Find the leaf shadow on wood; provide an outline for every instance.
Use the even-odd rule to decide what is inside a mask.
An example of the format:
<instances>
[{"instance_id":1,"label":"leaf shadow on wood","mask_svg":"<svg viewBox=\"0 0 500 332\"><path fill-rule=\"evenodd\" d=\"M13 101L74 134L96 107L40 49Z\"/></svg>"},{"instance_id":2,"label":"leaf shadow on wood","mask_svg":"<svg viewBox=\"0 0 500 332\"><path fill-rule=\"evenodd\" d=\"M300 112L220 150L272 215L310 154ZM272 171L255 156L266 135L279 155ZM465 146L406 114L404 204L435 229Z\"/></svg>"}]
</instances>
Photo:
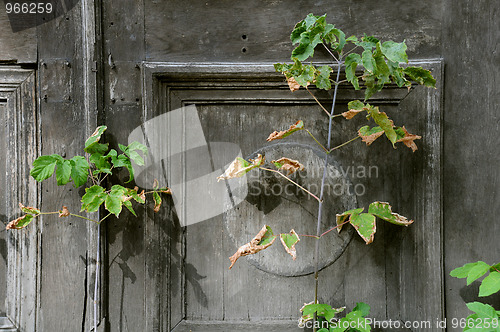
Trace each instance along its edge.
<instances>
[{"instance_id":1,"label":"leaf shadow on wood","mask_svg":"<svg viewBox=\"0 0 500 332\"><path fill-rule=\"evenodd\" d=\"M497 310L500 310L500 293L493 294L489 296L485 297L478 297L479 292L479 288L481 284L481 280L476 280L468 286L464 286L460 289L459 293L461 297L466 303L475 302L480 302L488 304L492 306Z\"/></svg>"}]
</instances>

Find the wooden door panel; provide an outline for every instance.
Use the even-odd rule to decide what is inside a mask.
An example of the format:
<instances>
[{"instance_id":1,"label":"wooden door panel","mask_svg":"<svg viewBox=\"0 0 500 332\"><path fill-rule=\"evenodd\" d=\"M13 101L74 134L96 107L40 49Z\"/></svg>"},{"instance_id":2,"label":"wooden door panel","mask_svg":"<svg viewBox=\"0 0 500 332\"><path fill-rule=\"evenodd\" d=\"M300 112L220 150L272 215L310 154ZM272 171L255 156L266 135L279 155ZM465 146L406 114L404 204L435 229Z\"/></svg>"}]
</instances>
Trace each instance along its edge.
<instances>
[{"instance_id":1,"label":"wooden door panel","mask_svg":"<svg viewBox=\"0 0 500 332\"><path fill-rule=\"evenodd\" d=\"M335 305L353 307L358 300L372 305L372 316L379 320L392 319L408 320L423 317L441 317L441 278L440 157L440 92L415 88L410 92L391 88L372 99L373 103L384 109L397 124L407 124L408 129L423 136L416 154L401 145L394 152L390 143L381 139L368 148L360 140L334 153L329 161L333 181L347 179L354 195L332 195L323 222L324 230L335 223L335 214L354 206L367 207L371 201L390 201L395 211L417 220L411 227L404 228L378 222L375 242L367 247L352 231L346 230L340 235L330 234L322 240L320 300ZM304 237L298 245L299 259L295 262L284 253L279 242L258 255L242 257L230 271L228 257L253 237L263 224L271 225L277 232L287 232L293 226L301 235L315 232L315 203L300 192L263 194L261 186L269 188L278 181L256 171L256 176L247 178L250 191L235 208L227 201L222 213L207 220L185 224L178 217L182 212L172 201L166 210L155 216L144 211L144 253L138 253L145 261L145 280L136 279L144 285L145 307L145 325L182 331L203 326L207 321L213 328L242 329L249 324L264 324L269 329L295 326L299 307L312 299L314 281L308 260L312 255L313 240ZM264 151L271 158L285 152L301 160L308 167L296 177L302 183L314 182L321 164L321 152L303 131L284 141L265 143L267 135L276 129L283 129L301 118L320 141L326 140L326 117L306 91L291 93L281 75L275 74L269 64L231 65L144 63L143 68L143 113L133 115L146 121L141 127L143 136L155 137L145 129L163 114L194 105L208 149L217 142L229 142L237 145L246 159ZM349 121L335 120L333 145L349 140L366 121L362 118ZM344 111L346 102L363 96L346 86L341 86L336 113ZM438 60L418 64L430 69L440 79L441 64ZM314 94L327 105L331 97L328 93L312 89ZM119 134L121 140L135 130L131 128ZM214 172L219 168L230 160L211 165ZM184 161L194 156L186 152ZM164 139L169 139L167 131L163 130Z\"/></svg>"}]
</instances>

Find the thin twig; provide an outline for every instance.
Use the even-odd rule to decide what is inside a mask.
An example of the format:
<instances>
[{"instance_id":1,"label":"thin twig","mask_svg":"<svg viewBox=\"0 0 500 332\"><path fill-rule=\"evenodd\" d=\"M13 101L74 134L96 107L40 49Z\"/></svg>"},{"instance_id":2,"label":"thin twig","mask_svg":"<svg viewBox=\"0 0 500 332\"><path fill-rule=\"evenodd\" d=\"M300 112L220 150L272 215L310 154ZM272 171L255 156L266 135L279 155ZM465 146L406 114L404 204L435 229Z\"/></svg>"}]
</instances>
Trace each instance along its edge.
<instances>
[{"instance_id":1,"label":"thin twig","mask_svg":"<svg viewBox=\"0 0 500 332\"><path fill-rule=\"evenodd\" d=\"M306 89L309 93L314 99L322 109L329 117L330 115L330 114L325 108L306 86Z\"/></svg>"},{"instance_id":2,"label":"thin twig","mask_svg":"<svg viewBox=\"0 0 500 332\"><path fill-rule=\"evenodd\" d=\"M358 136L354 138L335 147L329 150L329 152L331 152L344 146L350 143L351 142L355 141L357 139L361 137L359 136Z\"/></svg>"},{"instance_id":3,"label":"thin twig","mask_svg":"<svg viewBox=\"0 0 500 332\"><path fill-rule=\"evenodd\" d=\"M94 220L83 216L71 213L68 215L84 219L90 221L94 222L95 223L99 224L99 221Z\"/></svg>"},{"instance_id":4,"label":"thin twig","mask_svg":"<svg viewBox=\"0 0 500 332\"><path fill-rule=\"evenodd\" d=\"M323 42L322 44L324 47L333 58L334 58L338 63L339 61L337 58L331 51Z\"/></svg>"},{"instance_id":5,"label":"thin twig","mask_svg":"<svg viewBox=\"0 0 500 332\"><path fill-rule=\"evenodd\" d=\"M316 231L317 239L315 245L314 263L315 267L314 269L315 287L314 303L318 303L318 294L319 282L318 278L319 272L319 241L321 233L321 225L323 206L323 199L325 183L327 173L328 159L328 153L325 157L323 175L321 185L319 206L318 207L317 229ZM329 123L328 132L327 149L331 149L331 138L333 119L338 89L338 85L335 85L334 90L332 101L332 106L331 111L329 114ZM338 68L337 69L337 75L335 81L339 81L340 74L341 70L341 65L340 61L337 61ZM315 323L313 326L313 331L316 332L317 330ZM314 315L314 323L317 319L316 312Z\"/></svg>"},{"instance_id":6,"label":"thin twig","mask_svg":"<svg viewBox=\"0 0 500 332\"><path fill-rule=\"evenodd\" d=\"M350 222L351 221L347 220L346 221L332 228L331 228L320 235L319 237L315 235L299 234L297 234L301 237L309 237L318 239L322 237L331 231L346 224Z\"/></svg>"},{"instance_id":7,"label":"thin twig","mask_svg":"<svg viewBox=\"0 0 500 332\"><path fill-rule=\"evenodd\" d=\"M329 153L329 151L320 143L308 129L305 130L308 132L308 133L319 146L327 153Z\"/></svg>"},{"instance_id":8,"label":"thin twig","mask_svg":"<svg viewBox=\"0 0 500 332\"><path fill-rule=\"evenodd\" d=\"M358 48L359 47L357 44L356 46L344 54L344 57L348 55Z\"/></svg>"},{"instance_id":9,"label":"thin twig","mask_svg":"<svg viewBox=\"0 0 500 332\"><path fill-rule=\"evenodd\" d=\"M98 293L99 271L100 261L100 223L98 223L97 228L97 239L96 260L95 276L94 295L94 332L97 332L97 323L98 319L97 315Z\"/></svg>"},{"instance_id":10,"label":"thin twig","mask_svg":"<svg viewBox=\"0 0 500 332\"><path fill-rule=\"evenodd\" d=\"M262 167L259 167L260 169L276 173L283 177L301 189L320 202L321 202L319 198L308 190L294 181L289 178L280 172L276 170L266 168Z\"/></svg>"}]
</instances>

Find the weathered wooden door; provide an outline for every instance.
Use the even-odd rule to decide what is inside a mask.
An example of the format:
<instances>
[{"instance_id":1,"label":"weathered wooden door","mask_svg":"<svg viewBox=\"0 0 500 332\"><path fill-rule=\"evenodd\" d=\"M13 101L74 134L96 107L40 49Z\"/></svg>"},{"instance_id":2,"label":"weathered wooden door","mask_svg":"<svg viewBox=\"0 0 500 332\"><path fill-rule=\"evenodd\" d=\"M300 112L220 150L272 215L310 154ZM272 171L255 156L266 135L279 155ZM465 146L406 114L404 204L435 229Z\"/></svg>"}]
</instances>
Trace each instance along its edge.
<instances>
[{"instance_id":1,"label":"weathered wooden door","mask_svg":"<svg viewBox=\"0 0 500 332\"><path fill-rule=\"evenodd\" d=\"M103 4L104 54L106 58L104 84L105 120L112 143L138 139L149 146L151 154L136 180L141 187L150 188L155 178L174 189L173 196L156 215L147 207L138 219L128 214L107 224L106 306L102 310L111 331L269 331L296 330L300 307L313 299L312 259L314 239L303 238L298 247L299 258L295 262L281 250L279 243L258 255L241 258L230 271L228 257L253 237L265 223L278 232L288 232L292 227L300 234L314 234L316 209L315 202L276 177L257 172L241 182L221 186L214 180L237 155L249 158L265 153L269 161L283 155L302 161L306 167L295 179L317 191L323 156L307 135L297 135L289 141L272 144L264 142L269 133L302 119L316 136L325 141L327 119L306 91L291 94L282 76L273 72L272 62L286 61L291 48L287 40L292 26L311 10L300 4L292 8L286 3L239 3L195 1L189 4L166 1L110 1ZM399 123L411 123L411 130L425 136L416 154L379 142L368 147L359 141L334 154L329 161L329 197L323 224L324 231L335 224L335 214L354 207L366 207L374 200L391 202L395 210L417 221L407 229L378 223L375 243L367 247L349 230L323 238L321 248L320 301L351 308L360 300L371 304L373 319L404 321L429 320L436 331L435 321L443 316L442 300L440 166L441 136L441 92L416 88L409 92L391 88L375 98L373 103L381 106ZM339 144L355 136L361 122L336 121L334 130ZM354 34L364 32L364 27L347 20L332 7L323 9L338 26ZM425 59L416 63L430 69L442 83L442 66L439 60ZM346 86L341 86L339 112L344 111L347 101L360 96ZM403 36L396 23L387 31L377 31L396 40L407 39L412 44L412 36ZM318 99L328 104L331 95L313 90Z\"/></svg>"}]
</instances>

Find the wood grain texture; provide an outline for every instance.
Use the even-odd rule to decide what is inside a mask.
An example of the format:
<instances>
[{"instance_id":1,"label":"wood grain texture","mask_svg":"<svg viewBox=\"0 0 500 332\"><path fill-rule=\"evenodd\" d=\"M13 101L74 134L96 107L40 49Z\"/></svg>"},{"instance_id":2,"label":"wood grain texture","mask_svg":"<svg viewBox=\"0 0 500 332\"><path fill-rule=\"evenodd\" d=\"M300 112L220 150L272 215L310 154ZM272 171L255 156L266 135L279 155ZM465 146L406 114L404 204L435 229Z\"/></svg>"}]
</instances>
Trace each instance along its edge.
<instances>
[{"instance_id":1,"label":"wood grain texture","mask_svg":"<svg viewBox=\"0 0 500 332\"><path fill-rule=\"evenodd\" d=\"M37 41L36 28L31 28L23 31L13 32L10 23L9 18L5 11L4 4L2 4L2 9L0 12L0 46L0 61L3 62L28 63L36 63L37 59Z\"/></svg>"},{"instance_id":2,"label":"wood grain texture","mask_svg":"<svg viewBox=\"0 0 500 332\"><path fill-rule=\"evenodd\" d=\"M287 1L258 1L248 2L206 1L188 1L182 7L171 1L149 1L145 3L146 59L150 61L227 61L240 62L263 61L283 61L289 59L292 46L289 37L294 25L311 12L318 16L327 13L328 21L340 28L348 35L362 35L366 33L399 41L406 39L411 55L415 57L439 57L442 7L439 2L431 1L418 2L408 1L400 1L396 4L388 0L374 2L345 0L332 2L316 1L312 3L298 3L291 6ZM323 59L325 55L320 49L316 56Z\"/></svg>"},{"instance_id":3,"label":"wood grain texture","mask_svg":"<svg viewBox=\"0 0 500 332\"><path fill-rule=\"evenodd\" d=\"M413 154L402 147L394 152L387 142L379 141L368 149L361 143L335 155L355 185L367 181L365 191L358 195L358 205L367 207L373 200L388 200L393 202L394 210L421 221L418 230L404 229L379 222L375 243L368 248L356 237L342 257L321 272L321 298L334 304L354 307L356 301L364 301L372 305L372 315L381 319L400 319L407 320L434 315L438 318L442 317L441 280L441 258L433 254L441 251L440 224L440 186L440 161L435 157L440 155L440 95L432 90L423 95L417 89L412 98L390 89L375 100L400 125L409 113L409 123L415 122L412 129L428 138L423 143L420 154ZM243 155L251 156L261 146L265 136L276 128L285 128L305 114L313 132L322 140L326 135L321 111L316 107L306 92L290 94L283 80L274 80L272 75L258 79L252 72L266 72L266 65L204 64L197 65L146 63L144 69L146 119L151 118L151 110L161 113L192 103L196 105L207 141L236 142L241 148ZM298 309L311 292L313 280L310 276L287 278L271 272L253 263L251 258L242 258L232 270L219 275L220 266L238 247L256 234L252 224L271 224L278 221L280 217L269 214L264 205L254 212L243 204L233 212L224 215L222 227L217 219L192 225L187 227L185 264L192 267L185 269L186 287L186 317L191 320L271 320L296 317ZM362 119L357 122L336 121L335 130L340 136L333 144L339 144L349 139ZM434 272L434 277L430 279L404 266L415 259L421 259L422 273ZM405 190L399 186L408 182L420 198L408 200L398 198ZM251 227L244 232L247 236L235 241L231 236L234 223ZM359 174L354 165L373 166L378 168L373 176ZM432 68L440 79L440 61L415 63ZM353 97L351 90L341 89L340 103ZM435 228L434 236L428 237L423 234L430 222ZM310 143L307 136L295 135L295 141ZM286 264L286 257L274 258L275 265ZM401 168L403 158L409 158L410 167ZM307 223L302 217L296 220L298 228ZM318 99L329 100L330 96L318 92ZM417 234L418 239L406 241L408 234ZM196 287L189 283L190 279L197 280ZM221 231L224 236L216 246ZM426 185L426 179L431 179L432 184ZM427 216L415 211L427 211ZM306 227L298 233L308 233ZM423 100L413 104L414 98ZM154 95L167 97L166 101ZM398 309L395 302L403 306ZM302 249L307 252L307 244ZM418 251L418 258L413 256Z\"/></svg>"},{"instance_id":4,"label":"wood grain texture","mask_svg":"<svg viewBox=\"0 0 500 332\"><path fill-rule=\"evenodd\" d=\"M500 249L498 216L500 212L499 197L500 180L498 147L500 143L497 133L499 128L499 115L497 108L500 101L500 93L496 86L500 78L498 45L500 41L500 24L498 17L500 6L499 2L445 1L449 14L445 16L442 53L446 60L444 128L444 152L443 159L444 170L445 265L447 318L465 318L469 313L465 303L477 301L491 303L496 309L500 308L500 295L478 298L479 281L467 287L464 280L453 278L448 275L450 271L467 263L481 260L490 264L498 262Z\"/></svg>"}]
</instances>

